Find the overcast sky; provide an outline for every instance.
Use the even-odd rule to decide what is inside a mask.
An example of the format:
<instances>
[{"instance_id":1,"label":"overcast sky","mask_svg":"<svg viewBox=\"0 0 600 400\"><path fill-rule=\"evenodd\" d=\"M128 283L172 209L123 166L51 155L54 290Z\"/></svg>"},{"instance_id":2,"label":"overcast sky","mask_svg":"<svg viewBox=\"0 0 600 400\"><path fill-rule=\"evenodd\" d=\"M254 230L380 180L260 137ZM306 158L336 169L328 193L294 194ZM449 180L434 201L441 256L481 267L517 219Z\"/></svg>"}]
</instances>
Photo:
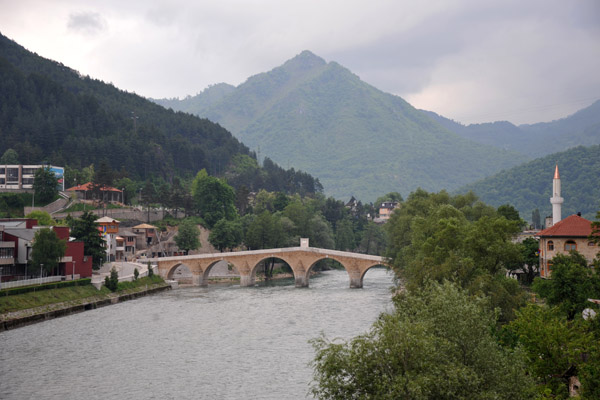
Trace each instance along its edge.
<instances>
[{"instance_id":1,"label":"overcast sky","mask_svg":"<svg viewBox=\"0 0 600 400\"><path fill-rule=\"evenodd\" d=\"M0 32L38 55L58 61L82 73L146 97L182 97L196 94L212 84L223 82L238 85L252 75L273 69L304 50L309 50L328 61L336 61L379 89L402 97L418 108L427 109L464 123L506 120L516 123L533 123L562 118L600 99L600 1L596 0L300 0L97 0L0 0Z\"/></svg>"}]
</instances>

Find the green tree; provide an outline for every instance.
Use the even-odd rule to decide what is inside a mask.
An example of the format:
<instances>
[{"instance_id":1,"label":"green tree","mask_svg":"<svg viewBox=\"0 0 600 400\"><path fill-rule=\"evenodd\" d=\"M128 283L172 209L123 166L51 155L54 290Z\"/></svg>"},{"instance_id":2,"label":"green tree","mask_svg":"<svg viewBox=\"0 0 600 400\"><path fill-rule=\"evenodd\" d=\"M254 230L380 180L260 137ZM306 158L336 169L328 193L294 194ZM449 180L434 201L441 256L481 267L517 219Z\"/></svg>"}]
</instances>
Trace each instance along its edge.
<instances>
[{"instance_id":1,"label":"green tree","mask_svg":"<svg viewBox=\"0 0 600 400\"><path fill-rule=\"evenodd\" d=\"M35 268L39 268L42 264L45 271L49 274L58 267L60 260L64 256L66 249L66 241L59 239L55 232L49 228L42 228L37 231L34 236L31 256L32 266Z\"/></svg>"},{"instance_id":2,"label":"green tree","mask_svg":"<svg viewBox=\"0 0 600 400\"><path fill-rule=\"evenodd\" d=\"M582 394L584 399L597 399L600 392L598 377L597 373L600 371L600 357L598 341L589 329L589 323L581 320L570 322L559 308L530 304L517 311L517 318L508 325L508 330L515 334L527 355L528 372L536 381L539 394L545 393L547 398L554 398L565 399L569 397L568 388L568 380L570 376L578 376L582 384Z\"/></svg>"},{"instance_id":3,"label":"green tree","mask_svg":"<svg viewBox=\"0 0 600 400\"><path fill-rule=\"evenodd\" d=\"M38 225L43 226L52 226L56 225L56 221L54 221L48 212L39 210L35 210L37 211L33 211L25 216L25 218L29 218L34 219L38 221Z\"/></svg>"},{"instance_id":4,"label":"green tree","mask_svg":"<svg viewBox=\"0 0 600 400\"><path fill-rule=\"evenodd\" d=\"M513 206L509 204L506 204L499 206L497 210L498 214L505 217L506 219L516 221L520 221L521 219L518 210Z\"/></svg>"},{"instance_id":5,"label":"green tree","mask_svg":"<svg viewBox=\"0 0 600 400\"><path fill-rule=\"evenodd\" d=\"M209 235L208 239L211 244L220 251L222 252L226 249L232 250L242 242L242 228L239 220L233 221L229 221L225 219L220 219L214 226Z\"/></svg>"},{"instance_id":6,"label":"green tree","mask_svg":"<svg viewBox=\"0 0 600 400\"><path fill-rule=\"evenodd\" d=\"M108 276L105 277L105 286L114 293L118 288L118 281L119 283L118 273L114 267L112 267L110 273L110 277Z\"/></svg>"},{"instance_id":7,"label":"green tree","mask_svg":"<svg viewBox=\"0 0 600 400\"><path fill-rule=\"evenodd\" d=\"M338 343L329 341L322 337L313 341L316 352L314 363L314 382L311 389L313 395L320 399L527 399L532 383L525 370L525 360L521 352L504 349L498 345L491 332L495 322L495 315L489 308L484 299L474 299L448 282L441 285L435 283L418 292L404 294L396 298L394 313L382 314L369 332L346 342Z\"/></svg>"},{"instance_id":8,"label":"green tree","mask_svg":"<svg viewBox=\"0 0 600 400\"><path fill-rule=\"evenodd\" d=\"M36 198L42 203L46 203L50 202L54 200L58 193L58 180L55 174L51 171L50 167L44 167L37 169L34 175L34 181L33 186L35 193Z\"/></svg>"},{"instance_id":9,"label":"green tree","mask_svg":"<svg viewBox=\"0 0 600 400\"><path fill-rule=\"evenodd\" d=\"M536 209L532 211L532 220L533 228L536 229L541 229L542 225L541 222L541 218L540 213L538 208L536 208Z\"/></svg>"},{"instance_id":10,"label":"green tree","mask_svg":"<svg viewBox=\"0 0 600 400\"><path fill-rule=\"evenodd\" d=\"M569 255L561 254L556 255L552 260L553 265L551 279L547 279L535 278L533 286L533 290L546 300L549 305L557 306L566 315L568 319L572 319L584 309L589 306L588 298L600 298L600 278L597 272L593 269L588 267L588 263L584 256L575 251L571 251Z\"/></svg>"},{"instance_id":11,"label":"green tree","mask_svg":"<svg viewBox=\"0 0 600 400\"><path fill-rule=\"evenodd\" d=\"M105 243L100 234L98 228L99 226L96 222L97 216L87 210L80 218L70 218L67 223L71 229L70 235L76 239L84 242L84 253L87 255L92 257L92 267L96 270L100 268L106 259L106 254Z\"/></svg>"},{"instance_id":12,"label":"green tree","mask_svg":"<svg viewBox=\"0 0 600 400\"><path fill-rule=\"evenodd\" d=\"M524 240L519 246L522 258L520 268L525 272L524 277L525 282L528 286L532 283L535 277L538 273L539 265L539 240L529 237Z\"/></svg>"},{"instance_id":13,"label":"green tree","mask_svg":"<svg viewBox=\"0 0 600 400\"><path fill-rule=\"evenodd\" d=\"M234 220L237 216L235 205L235 194L234 189L222 180L208 175L206 170L201 170L196 176L192 184L192 195L200 215L207 224L209 229L213 227L220 219Z\"/></svg>"},{"instance_id":14,"label":"green tree","mask_svg":"<svg viewBox=\"0 0 600 400\"><path fill-rule=\"evenodd\" d=\"M177 235L174 238L175 242L179 248L187 253L191 250L195 250L202 246L199 239L200 231L197 225L191 219L186 219L181 222L179 226Z\"/></svg>"},{"instance_id":15,"label":"green tree","mask_svg":"<svg viewBox=\"0 0 600 400\"><path fill-rule=\"evenodd\" d=\"M244 241L247 247L252 250L264 249L282 247L286 245L288 239L286 234L283 229L281 222L278 218L267 211L264 211L252 221L248 227Z\"/></svg>"},{"instance_id":16,"label":"green tree","mask_svg":"<svg viewBox=\"0 0 600 400\"><path fill-rule=\"evenodd\" d=\"M338 222L335 237L336 245L336 249L343 251L352 251L355 247L355 240L352 223L349 219L344 219Z\"/></svg>"},{"instance_id":17,"label":"green tree","mask_svg":"<svg viewBox=\"0 0 600 400\"><path fill-rule=\"evenodd\" d=\"M3 153L2 157L0 157L0 164L11 165L18 165L19 163L19 159L18 154L14 149L10 148Z\"/></svg>"}]
</instances>

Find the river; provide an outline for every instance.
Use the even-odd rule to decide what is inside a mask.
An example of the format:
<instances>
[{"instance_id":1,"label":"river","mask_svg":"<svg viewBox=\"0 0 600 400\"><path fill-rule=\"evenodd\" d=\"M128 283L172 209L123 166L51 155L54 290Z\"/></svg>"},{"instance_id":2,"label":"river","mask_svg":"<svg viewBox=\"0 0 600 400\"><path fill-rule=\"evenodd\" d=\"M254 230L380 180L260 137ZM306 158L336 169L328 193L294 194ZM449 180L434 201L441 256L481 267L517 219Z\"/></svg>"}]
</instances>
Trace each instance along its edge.
<instances>
[{"instance_id":1,"label":"river","mask_svg":"<svg viewBox=\"0 0 600 400\"><path fill-rule=\"evenodd\" d=\"M393 283L391 272L375 267L366 273L363 289L350 289L346 271L328 271L310 279L310 288L295 288L292 279L250 288L243 288L236 285L183 288L0 333L0 399L303 399L312 397L308 393L312 375L310 364L315 352L308 341L324 333L327 338L350 338L367 331L379 313L392 309L390 289Z\"/></svg>"}]
</instances>

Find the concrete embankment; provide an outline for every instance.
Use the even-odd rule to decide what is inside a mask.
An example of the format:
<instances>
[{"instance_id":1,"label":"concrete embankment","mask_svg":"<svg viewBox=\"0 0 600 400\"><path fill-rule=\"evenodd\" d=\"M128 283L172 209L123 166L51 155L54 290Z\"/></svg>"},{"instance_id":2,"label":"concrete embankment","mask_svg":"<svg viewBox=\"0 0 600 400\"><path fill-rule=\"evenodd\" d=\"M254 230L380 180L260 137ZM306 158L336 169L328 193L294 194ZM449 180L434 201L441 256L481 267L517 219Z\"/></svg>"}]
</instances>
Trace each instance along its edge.
<instances>
[{"instance_id":1,"label":"concrete embankment","mask_svg":"<svg viewBox=\"0 0 600 400\"><path fill-rule=\"evenodd\" d=\"M172 289L170 284L161 284L159 285L154 285L144 290L118 294L113 294L106 298L97 299L93 299L89 301L81 301L76 304L72 304L72 302L68 302L55 308L46 306L3 315L0 321L0 332L44 321L109 305L163 291Z\"/></svg>"}]
</instances>

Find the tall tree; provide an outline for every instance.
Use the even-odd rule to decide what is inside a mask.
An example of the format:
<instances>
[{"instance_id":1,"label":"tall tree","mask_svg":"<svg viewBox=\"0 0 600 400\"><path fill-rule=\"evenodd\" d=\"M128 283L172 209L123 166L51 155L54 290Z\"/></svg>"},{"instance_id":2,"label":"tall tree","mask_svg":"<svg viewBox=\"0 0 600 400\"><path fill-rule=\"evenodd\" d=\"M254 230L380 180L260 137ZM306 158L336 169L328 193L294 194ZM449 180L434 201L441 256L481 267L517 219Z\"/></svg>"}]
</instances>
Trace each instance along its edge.
<instances>
[{"instance_id":1,"label":"tall tree","mask_svg":"<svg viewBox=\"0 0 600 400\"><path fill-rule=\"evenodd\" d=\"M84 243L84 253L87 255L92 257L92 267L96 270L100 268L106 259L105 241L103 240L99 231L99 226L97 222L97 216L87 210L80 218L70 219L67 222L71 229L70 235Z\"/></svg>"},{"instance_id":2,"label":"tall tree","mask_svg":"<svg viewBox=\"0 0 600 400\"><path fill-rule=\"evenodd\" d=\"M34 176L34 181L33 186L35 193L36 198L39 199L40 202L47 203L51 201L57 196L58 192L58 180L56 176L49 167L43 167L36 170Z\"/></svg>"},{"instance_id":3,"label":"tall tree","mask_svg":"<svg viewBox=\"0 0 600 400\"><path fill-rule=\"evenodd\" d=\"M220 219L232 220L236 218L237 214L235 206L235 194L234 189L222 180L208 175L206 170L201 170L196 176L192 184L192 195L201 216L206 223L208 228L212 228Z\"/></svg>"},{"instance_id":4,"label":"tall tree","mask_svg":"<svg viewBox=\"0 0 600 400\"><path fill-rule=\"evenodd\" d=\"M541 229L542 225L541 222L541 218L540 213L538 208L537 208L532 211L532 220L533 228L536 229Z\"/></svg>"},{"instance_id":5,"label":"tall tree","mask_svg":"<svg viewBox=\"0 0 600 400\"><path fill-rule=\"evenodd\" d=\"M242 228L239 220L231 221L224 219L220 219L214 226L209 235L208 239L211 244L220 251L222 252L226 249L232 250L242 242Z\"/></svg>"},{"instance_id":6,"label":"tall tree","mask_svg":"<svg viewBox=\"0 0 600 400\"><path fill-rule=\"evenodd\" d=\"M42 265L45 271L49 274L58 267L60 260L64 256L66 249L66 241L59 239L55 232L49 228L42 228L36 232L34 236L31 256L32 266L38 268Z\"/></svg>"},{"instance_id":7,"label":"tall tree","mask_svg":"<svg viewBox=\"0 0 600 400\"><path fill-rule=\"evenodd\" d=\"M179 226L177 235L174 238L175 242L179 248L187 253L191 250L195 250L202 246L199 239L200 231L195 223L191 219L183 220Z\"/></svg>"}]
</instances>

